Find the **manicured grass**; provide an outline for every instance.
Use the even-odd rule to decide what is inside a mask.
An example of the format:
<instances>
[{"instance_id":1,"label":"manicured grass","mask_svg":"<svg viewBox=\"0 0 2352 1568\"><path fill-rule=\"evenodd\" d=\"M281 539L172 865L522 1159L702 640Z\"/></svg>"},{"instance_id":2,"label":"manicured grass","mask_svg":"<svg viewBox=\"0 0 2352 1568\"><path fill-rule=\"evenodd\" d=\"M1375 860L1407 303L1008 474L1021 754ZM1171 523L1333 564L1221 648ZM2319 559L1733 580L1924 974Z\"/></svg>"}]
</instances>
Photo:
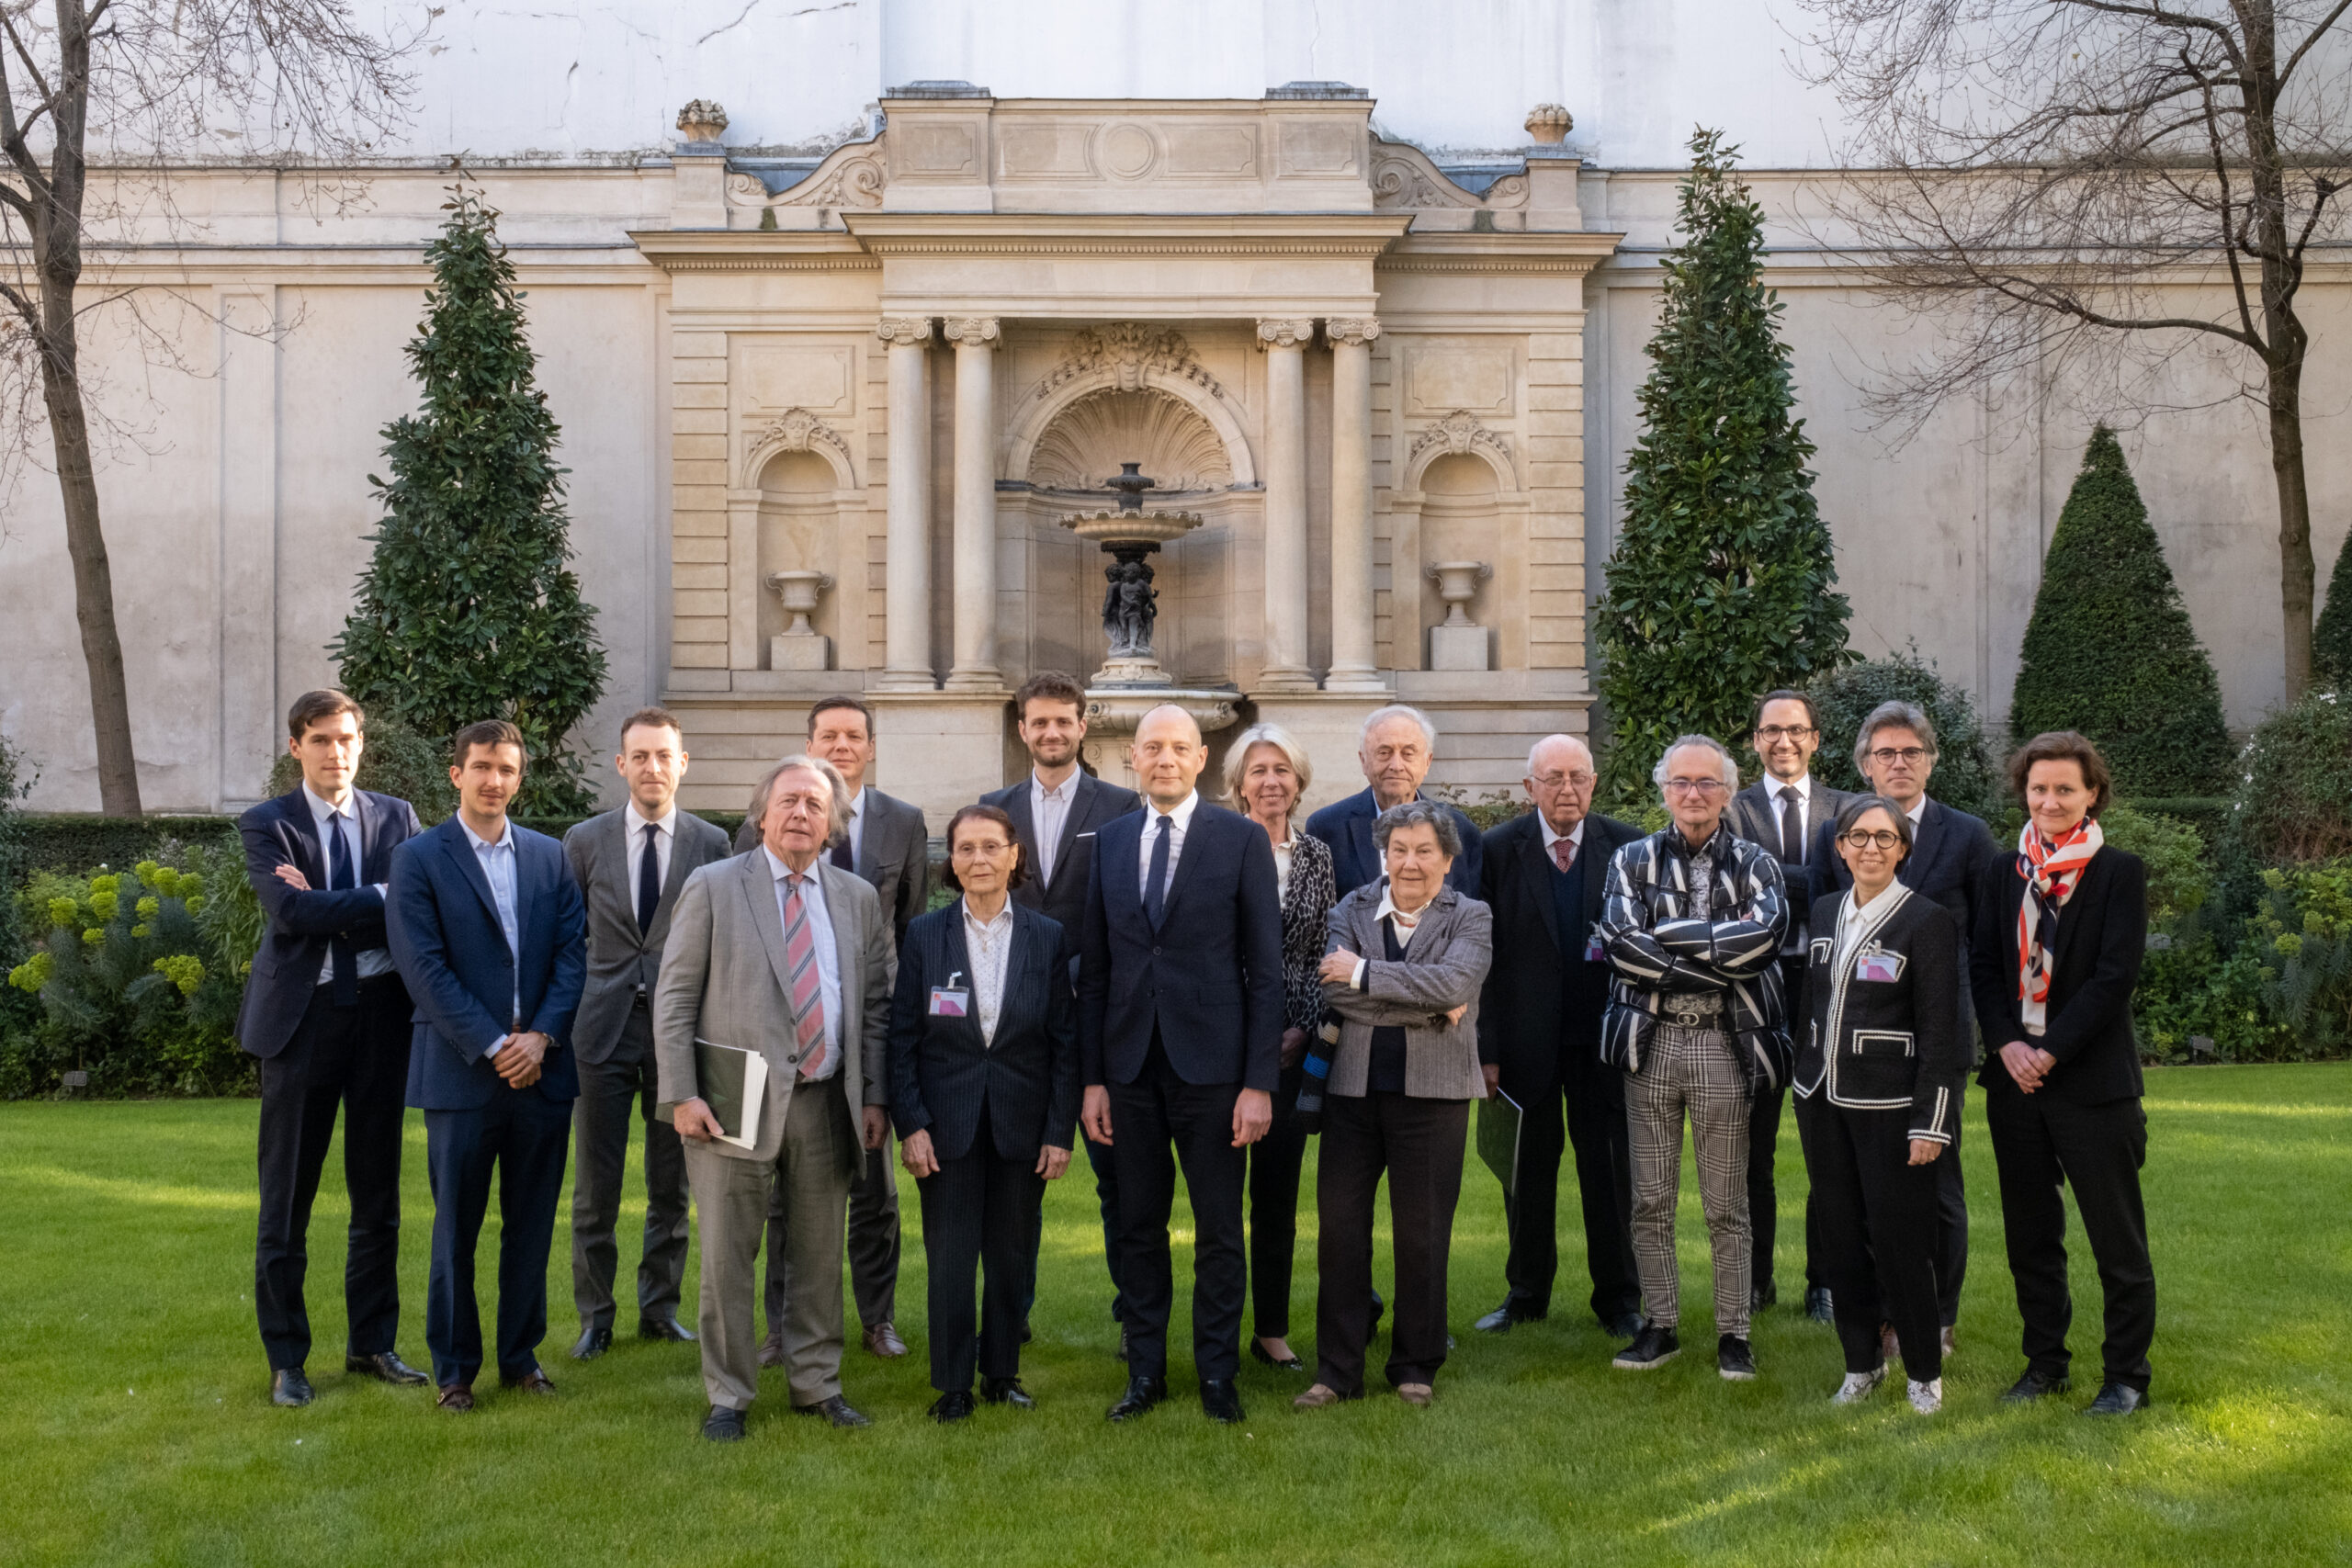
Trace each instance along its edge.
<instances>
[{"instance_id":1,"label":"manicured grass","mask_svg":"<svg viewBox=\"0 0 2352 1568\"><path fill-rule=\"evenodd\" d=\"M425 1397L342 1375L340 1162L333 1164L311 1233L317 1404L300 1413L270 1408L251 1308L252 1101L0 1107L0 1562L105 1563L1064 1562L1445 1563L2254 1563L2352 1562L2352 1066L2174 1069L2151 1074L2148 1198L2161 1292L2153 1411L2122 1424L2077 1418L2098 1378L2098 1284L2077 1245L2076 1395L2052 1408L2007 1411L1995 1399L2020 1368L1989 1148L1976 1116L1968 1146L1975 1249L1944 1415L1921 1421L1892 1393L1853 1413L1825 1404L1840 1370L1832 1335L1784 1304L1758 1321L1759 1382L1724 1385L1703 1353L1643 1377L1611 1371L1609 1342L1581 1308L1581 1248L1568 1240L1554 1318L1492 1339L1468 1325L1501 1296L1501 1204L1483 1168L1469 1172L1454 1251L1452 1314L1462 1343L1426 1413L1387 1397L1299 1416L1287 1404L1299 1382L1245 1361L1246 1427L1221 1430L1199 1417L1180 1351L1176 1402L1129 1429L1100 1419L1120 1385L1091 1194L1082 1174L1052 1191L1028 1384L1044 1403L1027 1416L992 1408L956 1431L928 1423L921 1250L910 1183L899 1322L917 1354L888 1367L852 1348L845 1390L877 1423L854 1434L788 1417L775 1373L741 1446L715 1450L694 1437L704 1405L693 1349L630 1339L585 1369L571 1364L567 1230L558 1227L546 1360L563 1394L553 1404L490 1393L472 1418L439 1416ZM420 1365L428 1214L421 1122L412 1112L401 1349ZM1704 1237L1684 1178L1685 1339L1708 1346ZM1801 1271L1803 1173L1792 1133L1781 1145L1783 1299ZM1307 1200L1293 1324L1302 1351L1312 1342L1312 1199Z\"/></svg>"}]
</instances>

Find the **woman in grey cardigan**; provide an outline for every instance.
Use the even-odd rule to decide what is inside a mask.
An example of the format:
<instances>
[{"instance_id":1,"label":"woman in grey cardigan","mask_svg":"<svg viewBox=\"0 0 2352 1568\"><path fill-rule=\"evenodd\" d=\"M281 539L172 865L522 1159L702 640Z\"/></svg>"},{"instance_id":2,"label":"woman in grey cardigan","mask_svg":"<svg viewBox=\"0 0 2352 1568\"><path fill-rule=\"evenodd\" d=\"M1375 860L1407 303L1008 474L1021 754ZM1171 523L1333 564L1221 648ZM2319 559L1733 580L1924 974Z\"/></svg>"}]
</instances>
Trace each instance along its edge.
<instances>
[{"instance_id":1,"label":"woman in grey cardigan","mask_svg":"<svg viewBox=\"0 0 2352 1568\"><path fill-rule=\"evenodd\" d=\"M1452 1224L1459 1195L1470 1101L1486 1094L1476 1045L1476 1008L1493 951L1488 907L1446 887L1446 875L1463 845L1451 811L1440 804L1410 800L1381 814L1373 829L1386 874L1344 897L1329 916L1329 950L1320 968L1325 1005L1342 1021L1326 1095L1317 1182L1318 1221L1317 1382L1294 1402L1304 1410L1361 1396L1371 1325L1374 1201L1384 1170L1389 1180L1396 1291L1386 1377L1408 1404L1427 1405L1447 1350L1446 1286Z\"/></svg>"}]
</instances>

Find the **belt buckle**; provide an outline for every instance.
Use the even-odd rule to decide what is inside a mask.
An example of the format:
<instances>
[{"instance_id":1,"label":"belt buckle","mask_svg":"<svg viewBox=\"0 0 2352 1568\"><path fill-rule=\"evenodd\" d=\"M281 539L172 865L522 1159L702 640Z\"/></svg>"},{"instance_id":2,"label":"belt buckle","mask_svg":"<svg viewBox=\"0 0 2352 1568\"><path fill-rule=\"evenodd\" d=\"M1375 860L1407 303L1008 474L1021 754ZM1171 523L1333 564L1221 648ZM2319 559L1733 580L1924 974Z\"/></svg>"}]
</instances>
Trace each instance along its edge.
<instances>
[{"instance_id":1,"label":"belt buckle","mask_svg":"<svg viewBox=\"0 0 2352 1568\"><path fill-rule=\"evenodd\" d=\"M1688 1030L1694 1030L1700 1027L1710 1015L1691 1010L1677 1010L1668 1015L1675 1026Z\"/></svg>"}]
</instances>

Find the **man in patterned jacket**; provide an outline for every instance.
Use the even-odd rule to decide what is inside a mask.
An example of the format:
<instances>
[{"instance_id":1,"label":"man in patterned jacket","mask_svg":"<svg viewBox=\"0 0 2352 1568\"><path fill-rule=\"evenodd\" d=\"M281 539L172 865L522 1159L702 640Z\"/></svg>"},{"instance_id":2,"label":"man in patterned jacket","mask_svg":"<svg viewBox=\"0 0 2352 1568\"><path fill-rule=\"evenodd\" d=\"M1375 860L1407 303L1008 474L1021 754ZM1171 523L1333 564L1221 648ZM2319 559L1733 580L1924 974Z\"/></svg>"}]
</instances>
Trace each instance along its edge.
<instances>
[{"instance_id":1,"label":"man in patterned jacket","mask_svg":"<svg viewBox=\"0 0 2352 1568\"><path fill-rule=\"evenodd\" d=\"M1672 822L1666 829L1619 848L1610 863L1600 931L1614 976L1602 1035L1601 1058L1624 1072L1633 1183L1633 1240L1645 1311L1638 1335L1612 1363L1623 1370L1654 1370L1679 1354L1679 1273L1674 1235L1685 1114L1690 1121L1712 1251L1719 1371L1725 1380L1748 1381L1757 1374L1749 1339L1751 1236L1746 1182L1750 1094L1786 1083L1791 1059L1778 955L1791 914L1779 863L1770 852L1736 837L1723 821L1739 777L1730 751L1708 736L1685 735L1670 744L1654 774Z\"/></svg>"}]
</instances>

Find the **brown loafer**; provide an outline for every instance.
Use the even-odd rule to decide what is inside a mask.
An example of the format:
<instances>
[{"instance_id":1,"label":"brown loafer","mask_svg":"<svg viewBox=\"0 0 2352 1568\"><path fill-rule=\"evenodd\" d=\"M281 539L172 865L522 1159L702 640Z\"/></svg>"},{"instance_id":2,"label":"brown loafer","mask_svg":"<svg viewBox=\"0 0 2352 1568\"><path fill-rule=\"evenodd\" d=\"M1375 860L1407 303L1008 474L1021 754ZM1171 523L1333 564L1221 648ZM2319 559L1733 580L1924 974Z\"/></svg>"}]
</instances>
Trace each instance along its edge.
<instances>
[{"instance_id":1,"label":"brown loafer","mask_svg":"<svg viewBox=\"0 0 2352 1568\"><path fill-rule=\"evenodd\" d=\"M465 1413L474 1410L475 1403L472 1387L465 1382L440 1386L436 1400L436 1408L452 1413Z\"/></svg>"},{"instance_id":2,"label":"brown loafer","mask_svg":"<svg viewBox=\"0 0 2352 1568\"><path fill-rule=\"evenodd\" d=\"M908 1355L908 1347L888 1320L863 1330L863 1342L868 1352L879 1358L895 1359Z\"/></svg>"},{"instance_id":3,"label":"brown loafer","mask_svg":"<svg viewBox=\"0 0 2352 1568\"><path fill-rule=\"evenodd\" d=\"M1419 1407L1428 1407L1433 1403L1433 1387L1428 1383L1409 1382L1398 1385L1397 1393L1405 1403Z\"/></svg>"},{"instance_id":4,"label":"brown loafer","mask_svg":"<svg viewBox=\"0 0 2352 1568\"><path fill-rule=\"evenodd\" d=\"M1292 1401L1295 1410L1318 1409L1340 1402L1341 1396L1329 1386L1318 1382L1298 1395Z\"/></svg>"},{"instance_id":5,"label":"brown loafer","mask_svg":"<svg viewBox=\"0 0 2352 1568\"><path fill-rule=\"evenodd\" d=\"M535 1368L531 1372L512 1379L502 1374L501 1384L503 1388L542 1397L553 1397L557 1392L556 1387L541 1370Z\"/></svg>"}]
</instances>

